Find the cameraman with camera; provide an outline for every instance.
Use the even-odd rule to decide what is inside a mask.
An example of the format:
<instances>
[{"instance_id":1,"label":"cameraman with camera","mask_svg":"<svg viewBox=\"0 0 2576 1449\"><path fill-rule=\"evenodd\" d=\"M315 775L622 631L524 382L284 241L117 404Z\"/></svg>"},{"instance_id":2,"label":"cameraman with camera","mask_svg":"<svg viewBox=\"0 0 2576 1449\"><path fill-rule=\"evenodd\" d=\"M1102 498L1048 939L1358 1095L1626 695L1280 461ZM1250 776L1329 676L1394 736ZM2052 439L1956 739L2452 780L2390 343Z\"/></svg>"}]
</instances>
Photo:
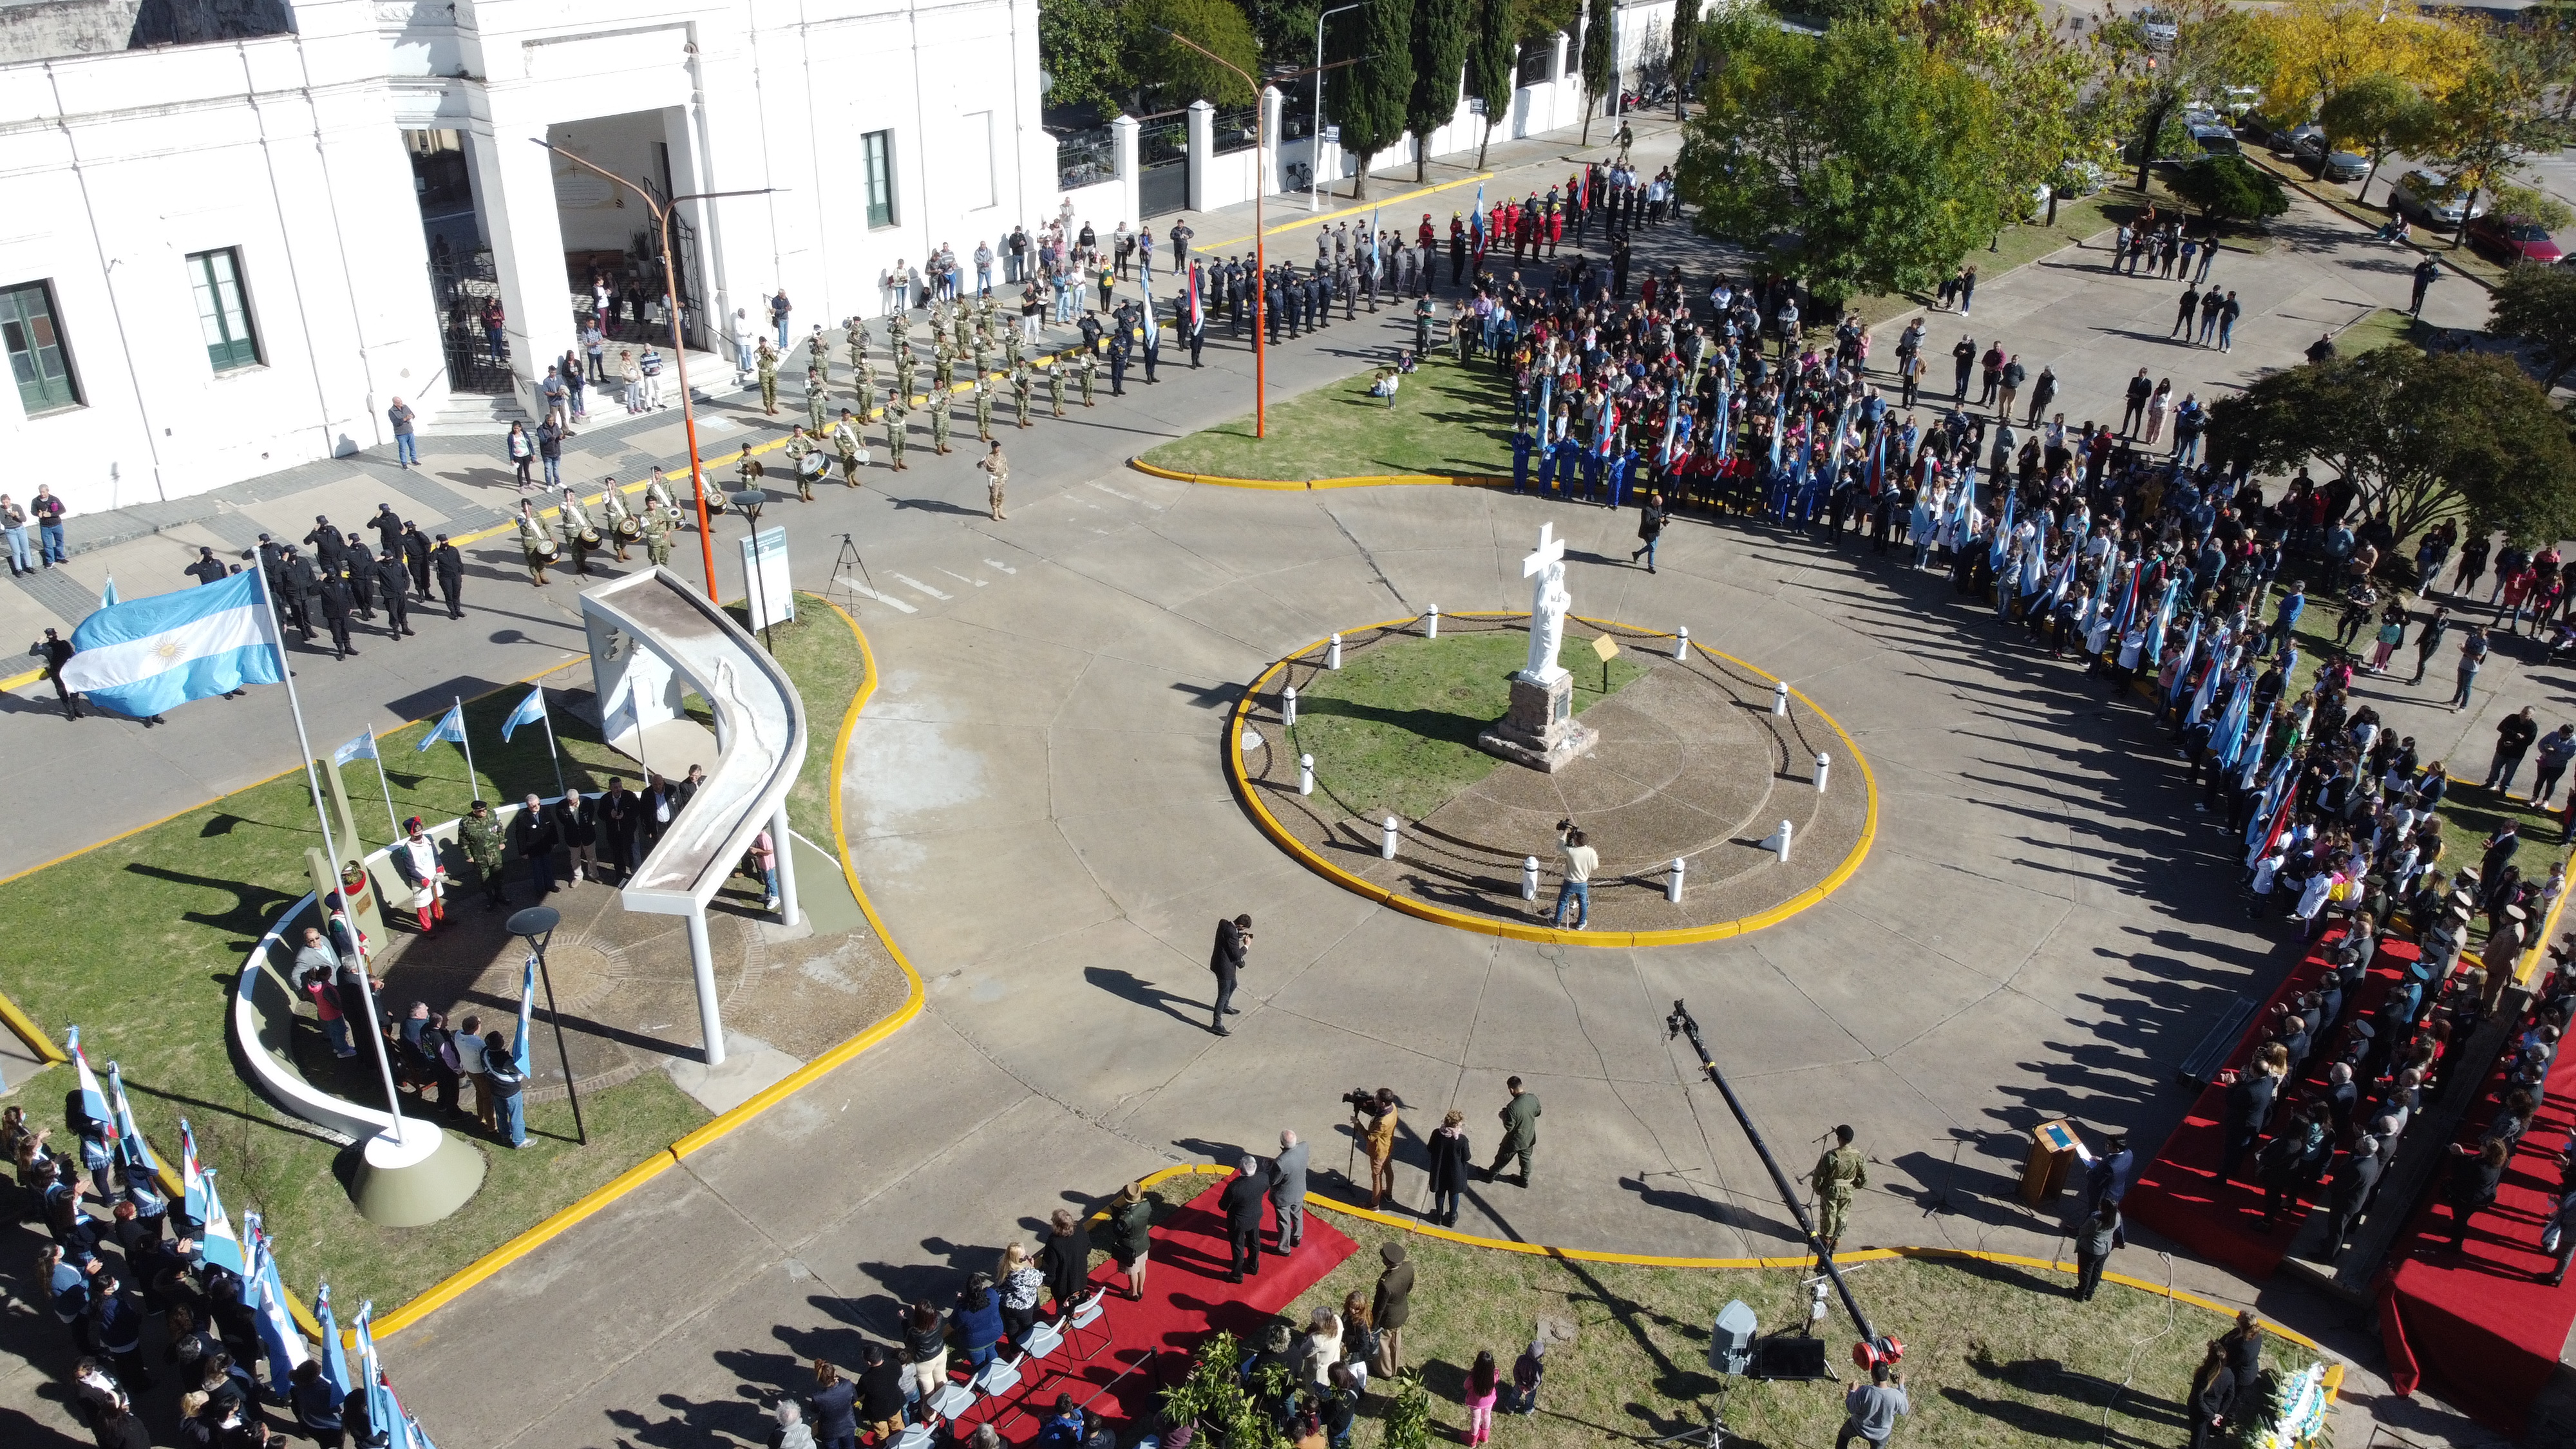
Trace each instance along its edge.
<instances>
[{"instance_id":1,"label":"cameraman with camera","mask_svg":"<svg viewBox=\"0 0 2576 1449\"><path fill-rule=\"evenodd\" d=\"M1216 993L1212 1015L1212 1031L1221 1036L1232 1035L1222 1020L1225 1015L1240 1013L1230 1002L1253 938L1251 917L1246 913L1229 920L1221 919L1217 926L1210 967L1216 978Z\"/></svg>"},{"instance_id":2,"label":"cameraman with camera","mask_svg":"<svg viewBox=\"0 0 2576 1449\"><path fill-rule=\"evenodd\" d=\"M1341 1100L1351 1108L1354 1143L1365 1141L1372 1169L1370 1209L1377 1210L1392 1192L1392 1156L1398 1122L1399 1100L1391 1088L1382 1087L1372 1092L1366 1089L1354 1089L1343 1094Z\"/></svg>"},{"instance_id":3,"label":"cameraman with camera","mask_svg":"<svg viewBox=\"0 0 2576 1449\"><path fill-rule=\"evenodd\" d=\"M1569 900L1579 906L1574 929L1581 930L1589 921L1589 883L1591 874L1599 865L1598 855L1587 843L1587 835L1568 817L1559 821L1556 828L1562 875L1562 882L1551 925L1557 927L1564 926Z\"/></svg>"}]
</instances>

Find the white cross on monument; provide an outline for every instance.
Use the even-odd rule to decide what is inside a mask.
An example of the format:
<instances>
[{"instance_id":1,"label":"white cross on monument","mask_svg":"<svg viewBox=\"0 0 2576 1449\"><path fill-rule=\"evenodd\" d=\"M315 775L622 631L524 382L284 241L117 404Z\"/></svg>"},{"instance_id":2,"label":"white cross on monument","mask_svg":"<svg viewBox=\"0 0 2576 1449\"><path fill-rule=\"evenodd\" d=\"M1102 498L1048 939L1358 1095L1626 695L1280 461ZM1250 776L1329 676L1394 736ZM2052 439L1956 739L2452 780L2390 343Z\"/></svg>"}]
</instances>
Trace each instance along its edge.
<instances>
[{"instance_id":1,"label":"white cross on monument","mask_svg":"<svg viewBox=\"0 0 2576 1449\"><path fill-rule=\"evenodd\" d=\"M1534 683L1549 684L1565 672L1558 661L1570 597L1564 586L1565 541L1553 537L1552 522L1542 524L1536 549L1523 560L1523 577L1533 579L1529 650L1522 676Z\"/></svg>"}]
</instances>

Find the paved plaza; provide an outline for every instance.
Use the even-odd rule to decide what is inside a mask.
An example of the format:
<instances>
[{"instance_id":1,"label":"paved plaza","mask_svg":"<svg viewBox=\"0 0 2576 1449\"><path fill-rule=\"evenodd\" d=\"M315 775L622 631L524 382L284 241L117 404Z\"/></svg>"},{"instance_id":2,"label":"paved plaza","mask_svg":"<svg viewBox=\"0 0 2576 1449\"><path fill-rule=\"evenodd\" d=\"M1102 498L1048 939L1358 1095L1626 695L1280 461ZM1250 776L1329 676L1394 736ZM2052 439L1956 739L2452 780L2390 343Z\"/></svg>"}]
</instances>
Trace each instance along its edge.
<instances>
[{"instance_id":1,"label":"paved plaza","mask_svg":"<svg viewBox=\"0 0 2576 1449\"><path fill-rule=\"evenodd\" d=\"M2170 1073L2234 995L2266 991L2286 964L2282 936L2246 923L2230 836L2209 824L2146 715L1960 601L1945 577L1782 531L1683 517L1665 531L1658 574L1627 566L1635 515L1470 487L1251 492L1158 479L1124 467L1129 456L1247 408L1252 358L1217 326L1199 372L1167 344L1159 383L1004 438L1012 460L1009 520L990 522L967 451L769 511L789 525L799 588L831 593L842 532L860 549L868 592L851 600L881 674L844 762L848 854L886 929L926 979L928 1009L902 1031L386 1342L408 1403L444 1444L562 1448L764 1438L757 1387L896 1331L896 1301L947 1283L1065 1203L1095 1204L1142 1172L1264 1149L1284 1126L1313 1139L1318 1190L1346 1194L1347 1089L1391 1086L1407 1103L1397 1197L1422 1205L1422 1135L1455 1105L1481 1158L1512 1075L1546 1102L1531 1185L1472 1184L1459 1230L1557 1246L1698 1257L1782 1254L1794 1239L1756 1159L1663 1020L1681 998L1794 1172L1838 1121L1854 1123L1872 1168L1845 1241L2062 1255L2061 1221L2012 1195L2031 1126L2056 1117L2155 1144L2187 1106ZM1410 918L1317 877L1263 838L1229 788L1226 725L1247 681L1329 632L1421 612L1526 609L1520 559L1544 522L1569 541L1574 612L1690 636L1786 680L1851 734L1876 781L1877 831L1864 865L1822 903L1740 938L1641 950L1513 941ZM2119 386L2142 364L2206 401L2407 293L2397 257L2302 201L2260 254L2228 252L2214 275L2248 303L2229 355L2161 340L2178 285L2106 276L2100 251L2070 250L1979 287L1973 320L1931 315L1926 350L1941 355L1962 329L2057 370L2067 418L2116 418ZM19 786L25 827L0 846L18 870L295 763L282 700L207 700L159 728L60 717L26 690L7 700L11 753L54 763ZM581 650L573 587L529 588L510 548L476 551L466 617L345 664L301 655L298 675L316 739L336 739L559 664ZM343 461L242 511L265 528L322 512L354 528L390 488L399 506L470 521L515 498L500 463L434 438L423 474ZM2479 758L2501 711L2576 704L2576 678L2499 652L2472 711L2438 709L2447 688L2365 679L2355 693L2432 757ZM2377 1353L2350 1311L2279 1282L2256 1288L2140 1243L2114 1266L2267 1312L2368 1364ZM1269 371L1282 396L1384 360L1411 332L1391 309L1280 348ZM1231 1038L1209 1033L1211 926L1246 911L1257 927ZM176 571L195 524L76 558L74 580ZM591 475L675 456L674 414L583 438ZM0 1421L76 1430L23 1360L0 1377ZM1503 193L1561 178L1573 139L1495 147ZM2433 1435L2456 1423L2432 1405L2385 1401L2367 1371L2350 1380L2346 1410ZM709 457L785 428L725 399ZM2460 278L2436 289L2428 321L2476 326L2484 294ZM0 628L73 617L25 590L0 592ZM1670 227L1639 249L1705 273L1708 254ZM1204 250L1235 253L1250 221L1194 216ZM1467 204L1456 189L1387 211L1387 225ZM722 523L718 576L731 592L739 522ZM1672 154L1669 126L1640 127L1649 167Z\"/></svg>"}]
</instances>

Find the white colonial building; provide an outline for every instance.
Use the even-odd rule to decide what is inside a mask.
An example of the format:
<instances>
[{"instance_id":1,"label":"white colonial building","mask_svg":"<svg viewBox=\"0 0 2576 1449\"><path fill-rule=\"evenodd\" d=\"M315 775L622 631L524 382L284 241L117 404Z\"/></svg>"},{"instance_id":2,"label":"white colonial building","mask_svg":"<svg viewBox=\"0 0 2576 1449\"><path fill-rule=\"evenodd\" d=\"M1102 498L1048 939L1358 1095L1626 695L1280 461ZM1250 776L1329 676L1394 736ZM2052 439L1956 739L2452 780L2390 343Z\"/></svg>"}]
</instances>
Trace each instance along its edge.
<instances>
[{"instance_id":1,"label":"white colonial building","mask_svg":"<svg viewBox=\"0 0 2576 1449\"><path fill-rule=\"evenodd\" d=\"M427 419L477 393L528 400L535 376L574 343L595 279L635 283L659 319L661 248L644 201L555 154L560 146L664 198L724 190L769 194L679 203L672 249L692 347L727 351L735 308L765 324L769 296L786 289L796 328L882 310L881 274L946 242L961 254L1055 211L1057 144L1040 128L1036 0L81 0L0 0L0 328L16 385L0 403L0 449L13 493L49 481L77 512L149 503L389 440L385 408L400 395ZM504 355L494 356L481 314L499 301Z\"/></svg>"}]
</instances>

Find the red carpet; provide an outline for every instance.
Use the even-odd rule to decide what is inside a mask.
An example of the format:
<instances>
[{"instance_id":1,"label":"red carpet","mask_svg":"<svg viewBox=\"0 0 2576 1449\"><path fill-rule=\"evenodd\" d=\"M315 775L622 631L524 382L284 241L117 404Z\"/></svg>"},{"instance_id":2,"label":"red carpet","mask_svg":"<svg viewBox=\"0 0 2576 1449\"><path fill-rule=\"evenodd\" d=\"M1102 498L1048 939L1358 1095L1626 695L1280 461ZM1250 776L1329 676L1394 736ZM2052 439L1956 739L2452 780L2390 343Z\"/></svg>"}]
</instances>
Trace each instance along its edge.
<instances>
[{"instance_id":1,"label":"red carpet","mask_svg":"<svg viewBox=\"0 0 2576 1449\"><path fill-rule=\"evenodd\" d=\"M2576 1314L2576 1282L2552 1289L2535 1280L2556 1266L2537 1246L2542 1225L2553 1210L2561 1171L2551 1159L2576 1124L2568 1098L2576 1083L2576 1051L2562 1050L2552 1067L2541 1106L2508 1167L2496 1204L2473 1217L2464 1255L2449 1248L2454 1209L2441 1196L2448 1162L2425 1206L2390 1251L2396 1270L2382 1277L2378 1308L2392 1385L2400 1395L2411 1395L2419 1383L2492 1429L2518 1436L2530 1404L2556 1368ZM2504 1062L2465 1118L2461 1141L2476 1142L2499 1105Z\"/></svg>"},{"instance_id":2,"label":"red carpet","mask_svg":"<svg viewBox=\"0 0 2576 1449\"><path fill-rule=\"evenodd\" d=\"M2305 1199L2268 1231L2261 1220L2265 1193L2251 1181L2252 1161L2240 1163L2236 1182L2219 1183L2226 1088L2213 1084L2205 1089L2122 1203L2128 1219L2174 1239L2194 1255L2254 1278L2268 1277L2279 1265L2315 1198ZM2322 947L2341 936L2334 930L2287 977L2252 1020L2225 1065L2242 1068L2267 1038L2272 1008L2317 986L2328 970ZM2419 954L2411 943L2384 939L2346 1022L2373 1008ZM2320 1086L2333 1041L2312 1050L2308 1068ZM2276 1110L2286 1106L2292 1094L2284 1093Z\"/></svg>"},{"instance_id":3,"label":"red carpet","mask_svg":"<svg viewBox=\"0 0 2576 1449\"><path fill-rule=\"evenodd\" d=\"M1124 1278L1113 1261L1102 1263L1092 1281L1113 1286L1101 1325L1076 1335L1000 1404L980 1403L959 1421L964 1427L991 1419L1006 1443L1033 1441L1057 1394L1068 1394L1095 1417L1120 1422L1122 1443L1151 1428L1157 1390L1185 1373L1187 1354L1212 1330L1223 1329L1247 1340L1355 1251L1355 1243L1312 1212L1305 1214L1303 1241L1288 1259L1264 1251L1261 1270L1239 1286L1226 1281L1229 1252L1223 1217L1216 1207L1222 1183L1178 1210L1154 1230L1145 1298L1134 1303L1123 1298ZM1110 1342L1086 1362L1078 1356L1098 1348L1097 1327L1110 1330ZM1265 1206L1265 1243L1274 1220Z\"/></svg>"}]
</instances>

